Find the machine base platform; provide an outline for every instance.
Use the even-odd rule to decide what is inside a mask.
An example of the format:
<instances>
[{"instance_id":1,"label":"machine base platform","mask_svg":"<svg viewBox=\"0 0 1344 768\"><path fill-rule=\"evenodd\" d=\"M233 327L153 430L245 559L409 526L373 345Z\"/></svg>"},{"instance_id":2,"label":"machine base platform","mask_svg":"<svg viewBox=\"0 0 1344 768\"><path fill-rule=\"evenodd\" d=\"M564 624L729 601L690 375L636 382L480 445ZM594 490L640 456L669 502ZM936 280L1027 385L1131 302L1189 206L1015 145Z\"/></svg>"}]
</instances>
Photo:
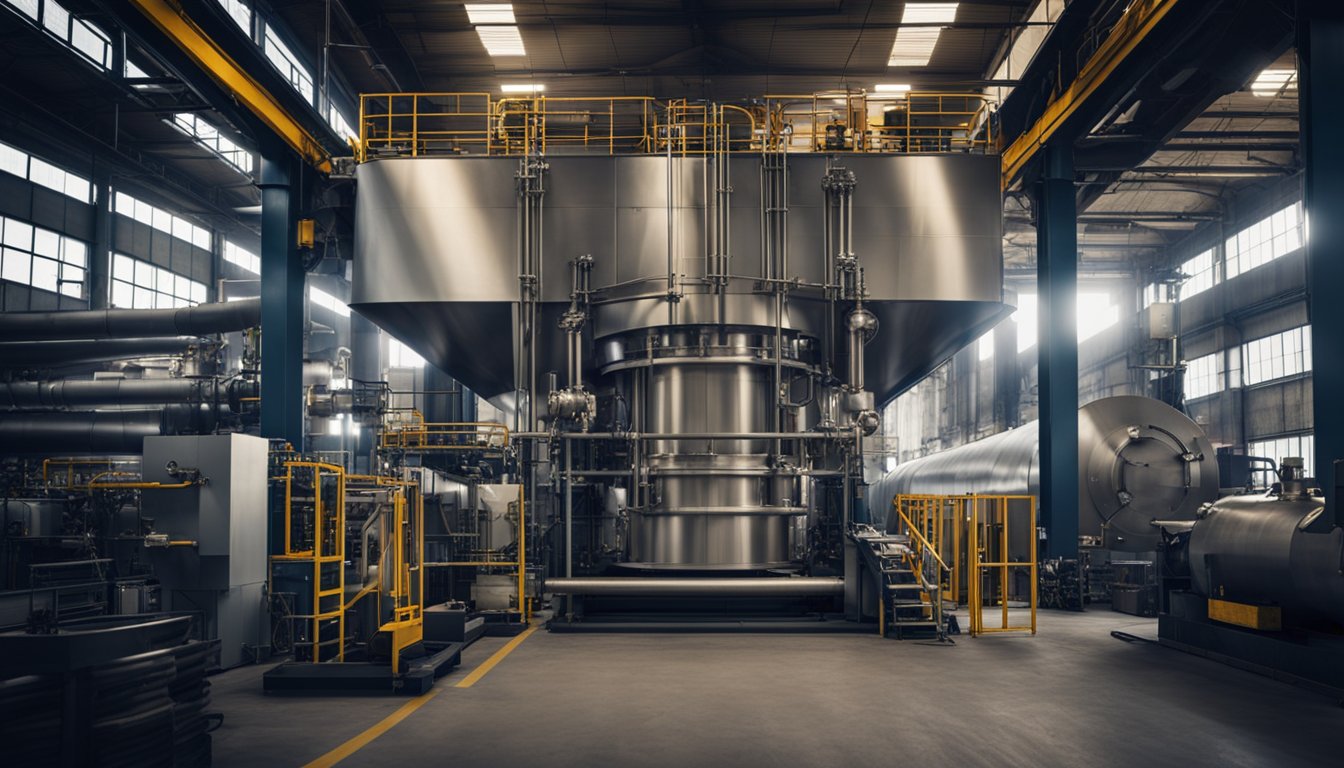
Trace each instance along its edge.
<instances>
[{"instance_id":1,"label":"machine base platform","mask_svg":"<svg viewBox=\"0 0 1344 768\"><path fill-rule=\"evenodd\" d=\"M436 679L450 671L460 663L461 652L467 645L463 643L449 643L443 644L425 643L429 656L406 661L403 674L394 676L389 665L356 662L334 663L284 662L263 674L263 689L264 693L321 695L328 694L420 695L431 689Z\"/></svg>"}]
</instances>

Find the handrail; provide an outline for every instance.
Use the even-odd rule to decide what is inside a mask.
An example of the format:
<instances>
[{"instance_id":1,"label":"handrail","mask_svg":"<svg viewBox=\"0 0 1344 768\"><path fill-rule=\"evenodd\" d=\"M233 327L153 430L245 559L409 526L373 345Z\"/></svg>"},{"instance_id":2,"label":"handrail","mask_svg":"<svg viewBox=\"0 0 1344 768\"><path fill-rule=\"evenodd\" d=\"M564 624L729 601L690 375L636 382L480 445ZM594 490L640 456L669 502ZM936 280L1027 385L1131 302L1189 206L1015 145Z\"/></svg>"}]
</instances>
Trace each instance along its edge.
<instances>
[{"instance_id":1,"label":"handrail","mask_svg":"<svg viewBox=\"0 0 1344 768\"><path fill-rule=\"evenodd\" d=\"M734 104L678 99L663 101L647 96L555 97L532 95L497 98L485 92L362 93L356 158L360 163L383 155L408 156L477 154L491 156L530 156L568 147L595 154L655 154L702 155L770 150L902 154L952 152L997 152L992 122L993 103L984 93L928 92L871 94L860 90L791 95L768 94L762 98ZM739 121L729 119L728 114L746 116L747 136L733 135Z\"/></svg>"},{"instance_id":2,"label":"handrail","mask_svg":"<svg viewBox=\"0 0 1344 768\"><path fill-rule=\"evenodd\" d=\"M893 501L896 510L902 521L905 525L908 534L913 534L915 538L919 541L923 549L929 553L943 570L950 572L951 568L946 564L936 551L933 546L916 527L902 508Z\"/></svg>"}]
</instances>

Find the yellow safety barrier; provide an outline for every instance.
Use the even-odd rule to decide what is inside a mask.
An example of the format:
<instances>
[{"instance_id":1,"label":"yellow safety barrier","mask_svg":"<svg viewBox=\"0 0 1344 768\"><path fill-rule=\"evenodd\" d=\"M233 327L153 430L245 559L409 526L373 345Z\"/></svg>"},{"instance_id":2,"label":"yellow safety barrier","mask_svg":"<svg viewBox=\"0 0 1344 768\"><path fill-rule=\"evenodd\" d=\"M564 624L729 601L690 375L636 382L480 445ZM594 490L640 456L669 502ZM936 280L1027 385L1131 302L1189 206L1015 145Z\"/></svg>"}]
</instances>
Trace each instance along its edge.
<instances>
[{"instance_id":1,"label":"yellow safety barrier","mask_svg":"<svg viewBox=\"0 0 1344 768\"><path fill-rule=\"evenodd\" d=\"M968 607L971 636L993 633L1025 631L1035 634L1038 627L1036 497L1027 495L897 495L892 501L904 533L910 536L911 549L918 557L927 552L941 567L940 591L949 602L963 603ZM1017 625L1011 623L1010 604L1019 603L1029 610L1029 623ZM985 623L984 607L998 607L1000 619L996 627ZM1013 575L1025 572L1025 580Z\"/></svg>"},{"instance_id":2,"label":"yellow safety barrier","mask_svg":"<svg viewBox=\"0 0 1344 768\"><path fill-rule=\"evenodd\" d=\"M998 150L993 119L994 103L979 93L868 93L864 91L829 91L802 95L770 95L735 105L681 99L662 101L647 96L567 97L528 96L495 98L490 93L446 92L374 93L361 95L357 159L361 162L383 156L461 155L524 156L550 153L702 155L745 152L992 153Z\"/></svg>"}]
</instances>

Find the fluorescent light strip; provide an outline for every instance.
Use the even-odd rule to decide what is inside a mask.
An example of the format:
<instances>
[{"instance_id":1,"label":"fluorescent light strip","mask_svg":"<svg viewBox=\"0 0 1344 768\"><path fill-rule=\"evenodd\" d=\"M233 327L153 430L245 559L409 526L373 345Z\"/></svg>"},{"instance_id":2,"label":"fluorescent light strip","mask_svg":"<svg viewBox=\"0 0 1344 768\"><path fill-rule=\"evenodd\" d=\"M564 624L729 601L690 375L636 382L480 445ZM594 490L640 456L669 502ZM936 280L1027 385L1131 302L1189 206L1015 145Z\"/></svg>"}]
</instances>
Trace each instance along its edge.
<instances>
[{"instance_id":1,"label":"fluorescent light strip","mask_svg":"<svg viewBox=\"0 0 1344 768\"><path fill-rule=\"evenodd\" d=\"M879 83L875 85L874 90L877 93L907 93L911 91L911 84L905 84Z\"/></svg>"},{"instance_id":2,"label":"fluorescent light strip","mask_svg":"<svg viewBox=\"0 0 1344 768\"><path fill-rule=\"evenodd\" d=\"M518 28L514 26L479 26L474 29L489 55L497 57L516 56L525 56L526 52Z\"/></svg>"},{"instance_id":3,"label":"fluorescent light strip","mask_svg":"<svg viewBox=\"0 0 1344 768\"><path fill-rule=\"evenodd\" d=\"M513 8L511 4L463 4L471 24L516 24Z\"/></svg>"},{"instance_id":4,"label":"fluorescent light strip","mask_svg":"<svg viewBox=\"0 0 1344 768\"><path fill-rule=\"evenodd\" d=\"M903 27L898 29L889 58L888 67L920 67L927 66L937 45L943 28L922 26L918 27ZM907 3L902 18L902 24L951 24L955 19L959 3Z\"/></svg>"},{"instance_id":5,"label":"fluorescent light strip","mask_svg":"<svg viewBox=\"0 0 1344 768\"><path fill-rule=\"evenodd\" d=\"M545 91L546 87L544 84L526 83L503 83L500 90L504 93L540 93Z\"/></svg>"}]
</instances>

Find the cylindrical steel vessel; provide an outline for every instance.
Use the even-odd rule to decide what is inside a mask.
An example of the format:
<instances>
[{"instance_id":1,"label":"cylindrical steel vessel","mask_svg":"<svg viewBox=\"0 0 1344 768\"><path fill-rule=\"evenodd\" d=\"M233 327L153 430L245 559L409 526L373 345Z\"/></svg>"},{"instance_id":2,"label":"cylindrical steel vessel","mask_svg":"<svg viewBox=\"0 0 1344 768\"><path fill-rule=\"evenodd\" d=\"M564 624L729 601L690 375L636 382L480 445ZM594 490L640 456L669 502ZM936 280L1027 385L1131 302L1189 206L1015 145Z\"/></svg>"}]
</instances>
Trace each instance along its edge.
<instances>
[{"instance_id":1,"label":"cylindrical steel vessel","mask_svg":"<svg viewBox=\"0 0 1344 768\"><path fill-rule=\"evenodd\" d=\"M1322 617L1344 625L1344 530L1337 528L1309 533L1308 526L1324 513L1324 501L1319 496L1232 496L1217 501L1191 529L1188 547L1190 574L1196 591L1207 597L1258 605L1279 605L1285 612L1285 624Z\"/></svg>"},{"instance_id":2,"label":"cylindrical steel vessel","mask_svg":"<svg viewBox=\"0 0 1344 768\"><path fill-rule=\"evenodd\" d=\"M621 369L627 390L645 392L643 399L631 398L642 411L642 424L654 434L724 434L722 439L684 439L651 441L647 461L651 496L646 509L632 511L630 518L630 562L642 568L689 569L759 569L786 565L790 559L789 531L793 517L807 512L798 505L797 475L773 462L773 440L734 437L738 435L773 432L773 366L755 356L765 337L744 331L726 332L704 328L662 334L624 346L627 350L644 343L643 351L610 364L608 370Z\"/></svg>"},{"instance_id":3,"label":"cylindrical steel vessel","mask_svg":"<svg viewBox=\"0 0 1344 768\"><path fill-rule=\"evenodd\" d=\"M1161 541L1153 520L1192 520L1200 506L1216 499L1218 486L1216 456L1203 430L1185 415L1157 400L1142 397L1124 396L1099 399L1079 409L1079 527L1082 544L1129 552L1153 551ZM897 494L1040 494L1038 422L1032 423L959 448L904 463L870 487L869 505L880 518Z\"/></svg>"}]
</instances>

